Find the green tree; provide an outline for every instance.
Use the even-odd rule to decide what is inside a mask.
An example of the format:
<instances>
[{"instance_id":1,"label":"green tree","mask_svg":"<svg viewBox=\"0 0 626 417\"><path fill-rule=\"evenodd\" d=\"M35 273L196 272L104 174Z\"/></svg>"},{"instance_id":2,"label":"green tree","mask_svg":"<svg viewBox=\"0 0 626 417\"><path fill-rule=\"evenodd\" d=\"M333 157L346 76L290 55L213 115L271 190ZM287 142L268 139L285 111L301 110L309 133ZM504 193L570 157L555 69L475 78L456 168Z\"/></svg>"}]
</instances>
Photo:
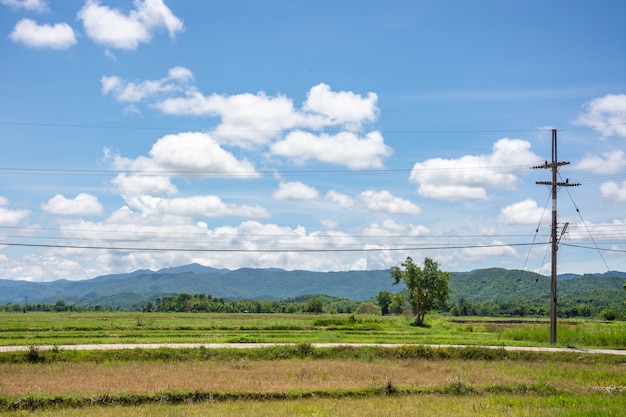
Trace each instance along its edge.
<instances>
[{"instance_id":1,"label":"green tree","mask_svg":"<svg viewBox=\"0 0 626 417\"><path fill-rule=\"evenodd\" d=\"M388 315L389 313L389 306L391 305L392 301L391 293L387 291L381 291L377 294L376 299L378 304L381 310L383 316L384 315Z\"/></svg>"},{"instance_id":2,"label":"green tree","mask_svg":"<svg viewBox=\"0 0 626 417\"><path fill-rule=\"evenodd\" d=\"M425 314L431 310L444 307L450 291L449 286L450 273L440 271L438 263L429 258L425 258L423 268L416 265L413 261L411 257L407 257L406 261L401 264L401 267L395 266L391 268L391 274L394 281L394 285L404 281L409 294L408 300L416 317L415 326L423 326Z\"/></svg>"},{"instance_id":3,"label":"green tree","mask_svg":"<svg viewBox=\"0 0 626 417\"><path fill-rule=\"evenodd\" d=\"M322 313L324 309L323 308L323 303L321 299L317 297L315 297L310 299L307 303L305 307L304 312L311 313Z\"/></svg>"}]
</instances>

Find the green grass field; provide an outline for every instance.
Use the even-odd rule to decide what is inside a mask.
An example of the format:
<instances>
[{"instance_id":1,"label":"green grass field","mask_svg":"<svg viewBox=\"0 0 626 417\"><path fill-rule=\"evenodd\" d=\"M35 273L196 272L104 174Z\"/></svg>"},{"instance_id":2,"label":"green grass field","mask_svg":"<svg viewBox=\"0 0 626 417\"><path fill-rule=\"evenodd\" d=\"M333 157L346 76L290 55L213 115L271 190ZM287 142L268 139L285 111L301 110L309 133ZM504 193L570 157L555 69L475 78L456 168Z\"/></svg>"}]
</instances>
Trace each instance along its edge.
<instances>
[{"instance_id":1,"label":"green grass field","mask_svg":"<svg viewBox=\"0 0 626 417\"><path fill-rule=\"evenodd\" d=\"M546 320L515 320L474 318L454 320L448 317L433 315L427 316L428 328L410 326L411 319L403 316L364 316L283 314L131 313L0 313L0 346L10 346L123 343L235 343L240 342L263 343L376 343L494 345L519 346L549 346L549 326ZM558 328L558 345L564 347L626 349L626 323L588 320L560 320Z\"/></svg>"},{"instance_id":2,"label":"green grass field","mask_svg":"<svg viewBox=\"0 0 626 417\"><path fill-rule=\"evenodd\" d=\"M548 346L549 329L546 321L463 318L452 318L436 315L427 316L428 328L410 327L411 318L338 315L173 314L170 313L0 313L0 344L28 346L26 351L0 353L0 415L5 416L232 416L394 416L403 414L427 416L453 415L468 416L622 416L626 405L626 356L579 353L517 352L481 348L477 345L516 346ZM626 349L624 322L564 321L559 321L559 347ZM40 350L37 346L91 343L157 343L162 342L217 343L228 342L289 342L295 345L250 349L164 349L126 349L107 351ZM415 345L399 347L349 347L315 348L310 344L328 342L394 343ZM474 346L467 348L430 348L421 344L457 344Z\"/></svg>"}]
</instances>

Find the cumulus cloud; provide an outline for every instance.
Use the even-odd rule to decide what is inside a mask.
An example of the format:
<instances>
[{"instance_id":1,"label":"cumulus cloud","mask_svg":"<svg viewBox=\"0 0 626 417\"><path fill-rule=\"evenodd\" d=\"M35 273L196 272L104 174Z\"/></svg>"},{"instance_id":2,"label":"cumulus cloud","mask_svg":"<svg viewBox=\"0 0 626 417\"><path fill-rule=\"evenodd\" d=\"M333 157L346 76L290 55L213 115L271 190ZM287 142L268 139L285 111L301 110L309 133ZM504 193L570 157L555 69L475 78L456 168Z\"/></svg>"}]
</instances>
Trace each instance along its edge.
<instances>
[{"instance_id":1,"label":"cumulus cloud","mask_svg":"<svg viewBox=\"0 0 626 417\"><path fill-rule=\"evenodd\" d=\"M30 19L25 18L17 22L9 37L14 42L23 44L29 47L35 48L66 49L76 44L77 42L73 29L66 23L57 23L52 25L46 24L40 25Z\"/></svg>"},{"instance_id":2,"label":"cumulus cloud","mask_svg":"<svg viewBox=\"0 0 626 417\"><path fill-rule=\"evenodd\" d=\"M424 226L420 225L406 224L397 222L391 219L386 219L380 224L371 224L363 230L363 234L369 236L385 236L395 238L399 235L408 236L424 236L432 233L429 229Z\"/></svg>"},{"instance_id":3,"label":"cumulus cloud","mask_svg":"<svg viewBox=\"0 0 626 417\"><path fill-rule=\"evenodd\" d=\"M120 102L135 103L147 100L151 107L165 114L180 116L196 116L215 117L221 120L211 133L219 143L244 148L258 148L282 136L284 132L298 129L319 130L329 126L341 126L351 132L360 129L364 123L373 121L378 117L377 96L371 92L365 97L349 91L333 91L327 84L319 84L311 88L301 108L294 106L293 100L281 94L269 95L264 92L228 95L215 93L204 95L192 84L195 76L183 66L170 69L168 76L162 79L133 82L117 76L105 76L101 78L102 91L104 95L110 95ZM344 147L357 145L352 151L362 151L350 163L359 168L381 165L380 158L390 154L390 149L384 145L380 132L372 132L363 138L354 133L348 135L301 137L305 132L291 132L297 135L289 138L288 142L278 145L276 152L289 154L294 147L302 150L301 160L327 158L333 163L344 157L336 152L326 152L329 143L341 151ZM305 150L303 142L312 142Z\"/></svg>"},{"instance_id":4,"label":"cumulus cloud","mask_svg":"<svg viewBox=\"0 0 626 417\"><path fill-rule=\"evenodd\" d=\"M324 134L316 135L312 133L301 131L296 131L288 134L284 140L274 143L269 151L274 155L288 157L302 163L311 159L338 165L344 165L352 169L379 168L383 166L382 158L391 154L391 150L384 142L382 135L377 131L370 132L362 138L352 132L341 132L334 135Z\"/></svg>"},{"instance_id":5,"label":"cumulus cloud","mask_svg":"<svg viewBox=\"0 0 626 417\"><path fill-rule=\"evenodd\" d=\"M0 226L14 226L20 223L28 217L32 213L28 210L24 209L10 209L3 207L9 205L9 201L6 197L0 196Z\"/></svg>"},{"instance_id":6,"label":"cumulus cloud","mask_svg":"<svg viewBox=\"0 0 626 417\"><path fill-rule=\"evenodd\" d=\"M42 204L41 207L44 211L54 214L84 216L97 216L102 214L103 208L95 196L84 193L80 193L74 198L67 198L60 194L57 194L46 203Z\"/></svg>"},{"instance_id":7,"label":"cumulus cloud","mask_svg":"<svg viewBox=\"0 0 626 417\"><path fill-rule=\"evenodd\" d=\"M626 202L626 180L620 183L618 182L611 181L604 183L600 186L600 191L603 197L620 202Z\"/></svg>"},{"instance_id":8,"label":"cumulus cloud","mask_svg":"<svg viewBox=\"0 0 626 417\"><path fill-rule=\"evenodd\" d=\"M275 200L314 200L319 198L319 192L314 188L300 182L281 182L278 190L274 191L272 195Z\"/></svg>"},{"instance_id":9,"label":"cumulus cloud","mask_svg":"<svg viewBox=\"0 0 626 417\"><path fill-rule=\"evenodd\" d=\"M230 216L260 218L269 217L267 210L260 206L238 205L225 203L220 197L212 195L203 195L187 197L171 198L163 198L145 195L141 196L134 196L126 199L130 206L140 209L143 214L150 215L162 215L181 216L204 217L219 217Z\"/></svg>"},{"instance_id":10,"label":"cumulus cloud","mask_svg":"<svg viewBox=\"0 0 626 417\"><path fill-rule=\"evenodd\" d=\"M165 176L152 176L130 175L123 173L110 181L116 186L118 193L128 196L141 195L147 194L151 195L176 194L179 192L176 186L172 184L169 177Z\"/></svg>"},{"instance_id":11,"label":"cumulus cloud","mask_svg":"<svg viewBox=\"0 0 626 417\"><path fill-rule=\"evenodd\" d=\"M533 199L526 199L526 200L515 203L502 208L498 220L504 224L526 224L537 225L541 220L544 213L544 209L540 208Z\"/></svg>"},{"instance_id":12,"label":"cumulus cloud","mask_svg":"<svg viewBox=\"0 0 626 417\"><path fill-rule=\"evenodd\" d=\"M487 199L487 188L506 189L513 189L517 181L517 173L528 171L528 167L542 159L530 151L531 144L525 140L504 138L497 141L493 146L492 153L485 155L467 155L457 159L447 159L437 158L419 162L415 164L410 175L410 181L419 184L418 192L420 196L438 199L456 200L475 199Z\"/></svg>"},{"instance_id":13,"label":"cumulus cloud","mask_svg":"<svg viewBox=\"0 0 626 417\"><path fill-rule=\"evenodd\" d=\"M248 93L232 95L213 94L205 96L198 92L191 91L187 97L166 99L155 104L156 108L167 114L221 117L221 122L214 131L221 142L246 148L265 144L268 140L279 135L281 131L291 129L296 126L305 124L305 118L295 110L292 100L283 96L268 96L263 92L252 94Z\"/></svg>"},{"instance_id":14,"label":"cumulus cloud","mask_svg":"<svg viewBox=\"0 0 626 417\"><path fill-rule=\"evenodd\" d=\"M613 136L620 136L626 139L626 94L608 94L608 95L594 99L584 105L585 112L579 116L576 122L582 125L591 127L606 137Z\"/></svg>"},{"instance_id":15,"label":"cumulus cloud","mask_svg":"<svg viewBox=\"0 0 626 417\"><path fill-rule=\"evenodd\" d=\"M163 175L184 177L188 176L207 177L234 176L238 178L254 178L259 176L251 162L245 159L239 160L231 153L220 147L210 134L202 132L185 132L178 134L172 134L164 136L155 142L149 153L150 157L141 156L135 159L130 159L115 155L109 150L105 148L105 158L111 160L115 168L119 170L146 171L154 171L150 174L159 175L159 171L164 171Z\"/></svg>"},{"instance_id":16,"label":"cumulus cloud","mask_svg":"<svg viewBox=\"0 0 626 417\"><path fill-rule=\"evenodd\" d=\"M325 198L327 200L333 202L337 204L343 208L351 208L354 204L354 200L349 196L345 194L340 193L334 190L330 190L326 193Z\"/></svg>"},{"instance_id":17,"label":"cumulus cloud","mask_svg":"<svg viewBox=\"0 0 626 417\"><path fill-rule=\"evenodd\" d=\"M359 197L360 201L371 211L388 213L393 214L419 214L421 210L418 206L407 200L393 196L390 192L385 190L381 191L376 191L368 190L360 193Z\"/></svg>"},{"instance_id":18,"label":"cumulus cloud","mask_svg":"<svg viewBox=\"0 0 626 417\"><path fill-rule=\"evenodd\" d=\"M35 12L47 12L49 9L46 0L0 0L0 4L16 9L22 9Z\"/></svg>"},{"instance_id":19,"label":"cumulus cloud","mask_svg":"<svg viewBox=\"0 0 626 417\"><path fill-rule=\"evenodd\" d=\"M587 155L579 162L572 166L573 169L584 170L588 170L595 173L604 174L615 174L621 171L626 165L626 157L623 150L613 150L602 154L602 156L592 155Z\"/></svg>"},{"instance_id":20,"label":"cumulus cloud","mask_svg":"<svg viewBox=\"0 0 626 417\"><path fill-rule=\"evenodd\" d=\"M109 48L128 50L134 50L142 43L150 42L155 31L166 28L171 38L184 29L182 20L175 16L162 0L134 0L134 9L126 14L117 9L113 9L106 6L102 6L98 0L88 0L78 14L78 19L82 21L87 35L95 42Z\"/></svg>"},{"instance_id":21,"label":"cumulus cloud","mask_svg":"<svg viewBox=\"0 0 626 417\"><path fill-rule=\"evenodd\" d=\"M359 129L363 122L370 122L376 120L378 116L377 99L377 94L370 92L366 98L352 92L346 91L333 92L328 84L321 83L311 88L303 105L304 111L323 115L326 120L325 124L334 125L344 125L349 128L355 129Z\"/></svg>"}]
</instances>

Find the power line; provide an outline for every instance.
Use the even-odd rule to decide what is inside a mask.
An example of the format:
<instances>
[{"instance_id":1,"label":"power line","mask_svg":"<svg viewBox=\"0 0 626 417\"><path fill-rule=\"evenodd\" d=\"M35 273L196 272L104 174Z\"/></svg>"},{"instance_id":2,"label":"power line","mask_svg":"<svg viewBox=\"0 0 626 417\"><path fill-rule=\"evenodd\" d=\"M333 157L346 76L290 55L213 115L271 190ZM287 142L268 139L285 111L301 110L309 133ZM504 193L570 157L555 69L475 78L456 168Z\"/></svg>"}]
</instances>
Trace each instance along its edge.
<instances>
[{"instance_id":1,"label":"power line","mask_svg":"<svg viewBox=\"0 0 626 417\"><path fill-rule=\"evenodd\" d=\"M67 232L103 233L128 234L181 235L185 236L212 237L313 237L310 235L286 234L274 233L270 234L266 233L214 233L209 235L205 232L177 232L169 231L165 232L150 230L143 231L131 230L95 229L84 229L41 227L15 226L0 226L0 229L21 230ZM343 238L372 238L376 239L385 238L410 238L414 239L433 238L440 238L444 239L453 238L489 238L512 237L530 237L535 235L529 234L470 234L466 235L460 234L436 234L402 235L370 234L343 234L316 234L314 238L328 238L332 239Z\"/></svg>"},{"instance_id":2,"label":"power line","mask_svg":"<svg viewBox=\"0 0 626 417\"><path fill-rule=\"evenodd\" d=\"M610 248L606 248L594 247L580 245L574 244L565 243L561 243L561 245L577 248L586 249L597 251L611 252L622 253L626 253L626 250Z\"/></svg>"},{"instance_id":3,"label":"power line","mask_svg":"<svg viewBox=\"0 0 626 417\"><path fill-rule=\"evenodd\" d=\"M46 244L20 243L0 242L0 246L27 247L34 247L64 249L77 249L100 250L123 251L160 252L168 251L177 252L207 252L230 253L234 252L241 253L289 253L314 252L318 253L323 252L373 252L396 251L436 250L471 249L518 246L525 246L534 245L531 243L494 244L478 245L466 245L432 246L398 247L372 248L310 248L306 249L300 248L272 249L268 248L264 249L256 249L246 248L242 249L232 248L225 249L207 248L166 248L132 247L92 246Z\"/></svg>"},{"instance_id":4,"label":"power line","mask_svg":"<svg viewBox=\"0 0 626 417\"><path fill-rule=\"evenodd\" d=\"M198 130L198 127L170 126L141 126L119 125L91 124L67 123L35 122L24 122L0 120L0 125L11 126L34 127L69 128L93 129L134 130L168 130L185 131ZM499 133L522 132L537 132L548 131L551 129L543 128L513 129L508 128L496 129L465 129L374 129L382 133L402 133L411 134L418 133L422 134L426 133L430 134L463 133ZM287 130L296 130L297 126L292 129L220 129L219 133L236 133L240 132L263 133L275 133ZM601 128L626 125L623 121L618 123L597 124L592 126L586 126L574 127L558 130L565 131L588 130L593 130ZM333 130L342 130L338 128Z\"/></svg>"},{"instance_id":5,"label":"power line","mask_svg":"<svg viewBox=\"0 0 626 417\"><path fill-rule=\"evenodd\" d=\"M155 126L140 126L116 125L65 123L32 122L0 121L0 125L28 127L74 128L85 129L102 129L125 130L168 130L185 131L198 130L198 127ZM542 128L522 129L506 129L501 129L394 129L373 129L383 133L427 133L431 134L446 133L493 133L524 132L531 132L546 131ZM298 130L297 126L291 129L226 129L220 128L219 133L240 133L244 132L257 133L278 133L287 130ZM332 130L343 131L339 127L331 128L326 127L326 130Z\"/></svg>"},{"instance_id":6,"label":"power line","mask_svg":"<svg viewBox=\"0 0 626 417\"><path fill-rule=\"evenodd\" d=\"M254 170L247 172L229 172L214 170L150 170L118 169L79 169L45 168L0 167L0 174L38 175L42 174L49 175L83 175L87 174L95 175L131 174L141 176L202 176L235 177L243 176L256 177L262 175L325 175L392 174L405 174L413 172L448 172L471 171L511 171L527 169L527 165L508 165L504 166L493 166L487 167L463 166L451 168L411 168L385 169L323 170Z\"/></svg>"}]
</instances>

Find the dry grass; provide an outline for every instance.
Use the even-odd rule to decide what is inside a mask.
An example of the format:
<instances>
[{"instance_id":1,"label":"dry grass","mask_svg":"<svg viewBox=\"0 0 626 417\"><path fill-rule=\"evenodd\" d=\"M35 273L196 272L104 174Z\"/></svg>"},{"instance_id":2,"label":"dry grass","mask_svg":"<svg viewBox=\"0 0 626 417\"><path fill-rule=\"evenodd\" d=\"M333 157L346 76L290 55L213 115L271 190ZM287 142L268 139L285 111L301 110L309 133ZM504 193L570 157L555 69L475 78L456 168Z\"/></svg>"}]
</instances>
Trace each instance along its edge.
<instances>
[{"instance_id":1,"label":"dry grass","mask_svg":"<svg viewBox=\"0 0 626 417\"><path fill-rule=\"evenodd\" d=\"M597 365L529 363L524 362L443 360L439 361L415 360L403 360L367 362L334 360L305 360L259 361L238 360L225 362L143 363L118 363L106 364L84 363L18 364L0 364L0 394L11 396L34 394L74 394L97 395L109 393L129 393L146 394L170 391L275 392L298 390L324 390L362 388L383 385L391 380L395 386L410 386L431 387L444 385L456 380L473 385L533 384L549 381L559 387L573 391L586 392L601 379L613 385L626 385L623 366L605 366L599 369Z\"/></svg>"}]
</instances>

